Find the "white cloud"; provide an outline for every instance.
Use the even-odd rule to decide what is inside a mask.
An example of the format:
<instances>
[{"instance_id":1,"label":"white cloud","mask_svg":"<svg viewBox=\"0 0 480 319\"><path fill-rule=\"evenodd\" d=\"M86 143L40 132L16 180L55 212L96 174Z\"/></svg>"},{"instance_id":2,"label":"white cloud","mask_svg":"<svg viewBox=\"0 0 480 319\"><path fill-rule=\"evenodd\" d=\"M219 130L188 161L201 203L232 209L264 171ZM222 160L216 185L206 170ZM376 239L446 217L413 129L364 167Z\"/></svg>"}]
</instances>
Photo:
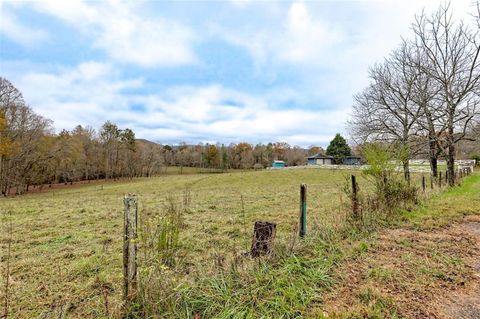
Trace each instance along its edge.
<instances>
[{"instance_id":1,"label":"white cloud","mask_svg":"<svg viewBox=\"0 0 480 319\"><path fill-rule=\"evenodd\" d=\"M235 6L239 8L243 8L250 4L254 2L256 0L230 0L231 3Z\"/></svg>"},{"instance_id":2,"label":"white cloud","mask_svg":"<svg viewBox=\"0 0 480 319\"><path fill-rule=\"evenodd\" d=\"M17 18L7 9L4 2L0 1L0 34L21 45L26 46L30 46L40 42L48 38L48 33L41 29L35 29L25 25L19 22Z\"/></svg>"},{"instance_id":3,"label":"white cloud","mask_svg":"<svg viewBox=\"0 0 480 319\"><path fill-rule=\"evenodd\" d=\"M320 57L324 51L343 41L344 35L330 25L321 20L314 20L305 3L297 1L292 3L288 10L285 28L285 33L283 38L276 44L277 48L275 48L278 54L280 59L288 62L299 63L311 63Z\"/></svg>"},{"instance_id":4,"label":"white cloud","mask_svg":"<svg viewBox=\"0 0 480 319\"><path fill-rule=\"evenodd\" d=\"M262 142L284 140L302 145L327 142L324 136L317 135L318 128L322 126L322 132L330 138L336 131L336 123L345 118L345 110L328 110L322 111L312 110L278 109L267 95L255 96L226 88L220 85L211 85L200 87L175 87L168 90L163 94L150 96L144 99L139 97L144 102L147 109L146 114L130 114L131 123L136 126L153 128L147 130L140 128L139 132L150 138L162 141L180 142L184 140L196 142L199 138L205 141L238 142L244 140L251 142ZM303 140L298 139L300 135L307 138ZM159 130L154 126L165 126ZM172 137L171 132L177 135ZM156 135L159 133L167 135Z\"/></svg>"},{"instance_id":5,"label":"white cloud","mask_svg":"<svg viewBox=\"0 0 480 319\"><path fill-rule=\"evenodd\" d=\"M252 143L284 140L294 144L307 145L320 143L325 145L337 130L338 123L345 119L345 110L314 110L284 109L276 107L277 103L296 95L292 91L284 96L279 92L268 92L262 95L254 95L227 88L219 84L200 86L173 86L160 93L144 95L125 92L145 85L142 79L121 80L111 65L92 61L83 63L74 68L65 68L55 72L28 72L24 74L6 75L22 92L35 111L53 120L56 130L70 129L79 124L98 127L108 120L116 122L119 126L132 128L138 137L169 143L209 141L232 142L247 141ZM322 134L317 134L320 127Z\"/></svg>"},{"instance_id":6,"label":"white cloud","mask_svg":"<svg viewBox=\"0 0 480 319\"><path fill-rule=\"evenodd\" d=\"M74 68L64 68L54 72L40 72L28 71L32 66L22 67L21 63L14 64L15 68L26 69L25 73L18 73L14 70L5 67L5 75L23 94L27 103L31 104L34 110L41 115L53 120L56 129L71 128L78 124L85 124L96 125L107 120L110 116L110 111L121 110L128 107L121 94L122 90L129 88L138 88L142 83L142 79L122 80L117 79L112 65L95 62L85 62Z\"/></svg>"},{"instance_id":7,"label":"white cloud","mask_svg":"<svg viewBox=\"0 0 480 319\"><path fill-rule=\"evenodd\" d=\"M233 16L231 10L217 15L213 4L211 18L216 27L206 28L204 22L187 26L169 18L155 18L152 12L144 12L133 2L89 2L73 1L35 1L34 6L37 11L58 18L90 38L93 46L105 51L112 59L112 63L86 62L75 67L61 68L55 66L47 71L40 71L34 64L26 66L3 61L2 68L11 65L5 74L21 90L37 112L54 120L56 129L71 128L78 124L87 124L97 127L107 120L111 120L123 127L130 127L141 137L163 142L234 141L263 142L281 140L300 145L319 144L325 145L344 124L351 102L351 96L367 82L367 67L386 56L400 41L400 36L409 34L409 26L415 13L419 13L425 5L429 11L436 8L441 1L419 1L334 2L302 2L268 4L268 9L253 17L259 3L240 3L241 9L229 7L237 16ZM143 78L123 79L122 70L131 70L116 62L130 63L146 67L173 66L196 63L197 58L192 48L201 32L203 39L212 38L210 32L227 42L246 49L254 59L258 68L252 68L250 72L260 74L260 88L246 85L245 91L230 89L213 75L201 85L187 85L193 81L186 76L181 77L183 85L167 86L160 92L152 91L153 82L146 90ZM26 44L43 40L46 35L19 22L16 16L2 14L2 32ZM452 5L459 12L469 8L468 0L455 0ZM276 75L285 71L291 78L278 84ZM233 70L238 67L235 56L231 56ZM312 100L319 104L317 109L310 109ZM263 78L264 74L273 74L268 81ZM289 108L278 108L288 103ZM258 93L248 93L249 89Z\"/></svg>"},{"instance_id":8,"label":"white cloud","mask_svg":"<svg viewBox=\"0 0 480 319\"><path fill-rule=\"evenodd\" d=\"M421 13L424 8L427 14L437 9L444 0L394 0L372 1L343 1L336 3L325 1L309 2L298 0L283 8L283 13L277 14L277 7L264 15L264 19L259 24L255 21L250 21L241 26L226 27L221 21L215 29L216 33L230 43L241 46L247 49L260 65L267 64L278 66L278 64L289 64L299 67L314 68L337 67L332 63L368 63L384 56L399 44L402 38L411 34L410 27L415 15ZM452 2L451 6L456 16L465 19L469 18L468 12L472 10L472 0L457 0ZM348 54L354 50L358 57L352 59ZM343 61L343 57L350 57L348 61ZM260 8L267 10L262 3Z\"/></svg>"},{"instance_id":9,"label":"white cloud","mask_svg":"<svg viewBox=\"0 0 480 319\"><path fill-rule=\"evenodd\" d=\"M267 21L263 21L260 25L253 23L248 23L239 28L226 28L218 25L215 31L228 42L244 47L252 54L258 64L262 66L274 63L290 63L296 65L319 65L319 58L329 49L345 40L344 33L328 21L314 18L307 4L302 1L293 1L283 14L277 14L267 15ZM277 8L271 10L277 11Z\"/></svg>"},{"instance_id":10,"label":"white cloud","mask_svg":"<svg viewBox=\"0 0 480 319\"><path fill-rule=\"evenodd\" d=\"M324 1L300 1L284 3L282 9L266 7L258 3L251 4L265 11L263 18L256 21L251 20L239 27L220 21L214 29L217 35L232 44L245 48L256 62L257 72L263 74L288 69L296 80L297 87L301 87L304 93L320 101L328 101L327 107L348 107L352 102L352 95L362 89L368 83L368 67L382 60L401 43L401 37L408 37L411 33L410 27L415 15L421 13L423 8L427 14L437 9L445 1L441 0L395 0L373 1L342 1L338 2ZM472 8L471 0L454 0L451 5L456 17L470 19L468 13Z\"/></svg>"},{"instance_id":11,"label":"white cloud","mask_svg":"<svg viewBox=\"0 0 480 319\"><path fill-rule=\"evenodd\" d=\"M318 65L318 59L329 49L344 40L344 36L341 31L332 24L322 20L313 18L307 5L302 1L293 1L284 14L278 14L278 7L262 6L262 10L273 13L266 15L266 20L259 24L252 21L239 27L229 28L217 24L213 31L228 42L246 48L254 58L257 64L262 67L269 64L288 63L295 65ZM279 16L283 20L278 20Z\"/></svg>"},{"instance_id":12,"label":"white cloud","mask_svg":"<svg viewBox=\"0 0 480 319\"><path fill-rule=\"evenodd\" d=\"M94 39L94 46L103 50L112 58L117 61L136 64L145 67L155 67L176 66L186 64L196 63L197 59L193 51L192 46L195 40L192 30L187 27L169 19L158 17L154 17L150 14L141 11L132 3L118 1L100 2L87 2L75 0L71 1L47 1L35 2L36 10L53 16L71 25Z\"/></svg>"}]
</instances>

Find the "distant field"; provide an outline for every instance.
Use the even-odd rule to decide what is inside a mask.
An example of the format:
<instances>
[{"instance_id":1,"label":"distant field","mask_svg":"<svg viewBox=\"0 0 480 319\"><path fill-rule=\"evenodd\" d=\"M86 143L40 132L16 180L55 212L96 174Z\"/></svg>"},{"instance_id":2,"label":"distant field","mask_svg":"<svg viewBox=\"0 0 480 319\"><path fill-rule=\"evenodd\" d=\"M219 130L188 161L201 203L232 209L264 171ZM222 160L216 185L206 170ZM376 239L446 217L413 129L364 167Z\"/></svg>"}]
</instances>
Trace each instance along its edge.
<instances>
[{"instance_id":1,"label":"distant field","mask_svg":"<svg viewBox=\"0 0 480 319\"><path fill-rule=\"evenodd\" d=\"M349 171L331 170L273 170L211 174L170 175L119 182L98 183L11 198L0 199L2 218L0 238L3 252L6 245L7 212L11 212L13 235L11 270L11 312L19 318L39 317L44 318L59 317L65 312L74 317L86 316L93 317L102 316L104 299L97 284L99 279L112 285L109 295L110 307L120 305L122 277L122 243L123 209L122 199L125 193L136 193L140 204L140 217L147 212L161 211L165 199L170 196L179 202L183 200L183 192L189 188L191 203L190 212L184 217L186 225L181 234L182 250L185 259L191 265L212 263L212 256L237 250L245 250L249 247L254 220L266 220L278 223L277 234L278 240L283 241L294 232L298 221L299 201L299 184L303 182L308 184L308 215L309 225L316 223L334 223L340 217L340 206L347 200L341 189L349 175ZM360 179L360 187L366 187L366 180ZM241 194L244 200L245 215L242 212Z\"/></svg>"}]
</instances>

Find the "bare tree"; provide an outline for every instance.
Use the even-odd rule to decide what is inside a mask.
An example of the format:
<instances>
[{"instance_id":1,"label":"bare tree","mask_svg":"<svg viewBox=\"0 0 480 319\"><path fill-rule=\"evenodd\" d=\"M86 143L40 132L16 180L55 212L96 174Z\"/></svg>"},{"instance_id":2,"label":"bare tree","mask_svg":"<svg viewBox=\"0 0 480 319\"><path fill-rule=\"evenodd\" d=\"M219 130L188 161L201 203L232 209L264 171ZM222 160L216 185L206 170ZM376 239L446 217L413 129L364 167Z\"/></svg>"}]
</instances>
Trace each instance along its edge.
<instances>
[{"instance_id":1,"label":"bare tree","mask_svg":"<svg viewBox=\"0 0 480 319\"><path fill-rule=\"evenodd\" d=\"M413 50L410 51L407 62L412 70L416 73L416 79L413 83L413 90L412 99L421 111L421 115L418 119L417 124L420 129L419 135L420 141L424 140L428 147L428 154L432 175L435 179L438 175L438 158L442 153L442 149L437 146L438 141L437 137L442 135L445 130L445 126L439 120L442 116L441 108L442 102L438 95L441 89L437 82L432 79L424 70L429 62L425 55L418 47L415 43L411 43Z\"/></svg>"},{"instance_id":2,"label":"bare tree","mask_svg":"<svg viewBox=\"0 0 480 319\"><path fill-rule=\"evenodd\" d=\"M103 124L103 125L100 131L100 137L103 147L105 154L105 178L113 177L116 178L117 176L117 171L118 159L120 144L120 134L121 132L117 125L108 121Z\"/></svg>"},{"instance_id":3,"label":"bare tree","mask_svg":"<svg viewBox=\"0 0 480 319\"><path fill-rule=\"evenodd\" d=\"M26 105L19 90L14 87L12 83L5 79L0 77L0 149L0 186L2 194L7 195L12 188L16 188L17 192L22 192L26 189L33 178L34 174L32 169L38 162L41 157L39 155L44 136L49 134L51 121L48 120L34 113L30 107Z\"/></svg>"},{"instance_id":4,"label":"bare tree","mask_svg":"<svg viewBox=\"0 0 480 319\"><path fill-rule=\"evenodd\" d=\"M400 47L396 50L381 64L377 64L370 69L371 84L362 92L354 97L355 101L352 118L349 123L354 139L359 139L363 142L370 141L377 141L397 144L402 151L400 159L403 165L405 181L410 182L409 161L412 155L414 143L414 137L418 131L417 119L422 115L422 108L414 101L413 96L418 74L408 61L412 48L405 40Z\"/></svg>"},{"instance_id":5,"label":"bare tree","mask_svg":"<svg viewBox=\"0 0 480 319\"><path fill-rule=\"evenodd\" d=\"M424 63L420 64L421 69L439 88L435 110L436 115L432 115L437 127L445 128L441 134L430 132L429 137L435 139L436 146L447 156L448 178L449 185L454 185L455 144L466 138L466 132L472 124L479 112L478 101L478 88L480 77L478 30L474 31L461 21L453 21L449 4L441 6L437 12L430 16L423 14L417 16L413 28L415 38L413 42L420 54L425 58Z\"/></svg>"}]
</instances>

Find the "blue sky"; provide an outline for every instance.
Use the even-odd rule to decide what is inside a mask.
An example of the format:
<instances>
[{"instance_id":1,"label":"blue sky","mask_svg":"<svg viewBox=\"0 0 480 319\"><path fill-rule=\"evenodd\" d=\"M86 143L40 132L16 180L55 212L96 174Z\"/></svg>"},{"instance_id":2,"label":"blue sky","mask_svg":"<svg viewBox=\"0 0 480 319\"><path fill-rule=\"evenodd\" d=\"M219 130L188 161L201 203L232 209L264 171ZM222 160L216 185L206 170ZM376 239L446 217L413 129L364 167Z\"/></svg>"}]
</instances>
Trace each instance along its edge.
<instances>
[{"instance_id":1,"label":"blue sky","mask_svg":"<svg viewBox=\"0 0 480 319\"><path fill-rule=\"evenodd\" d=\"M163 143L234 142L246 141L252 143L275 141L286 141L293 145L327 145L337 131L348 135L345 126L352 102L352 96L368 83L368 66L380 61L399 44L401 36L408 37L410 24L417 12L434 10L442 1L247 1L114 1L0 1L0 75L12 81L35 111L53 120L55 130L71 129L78 124L98 127L107 120L133 129L138 137ZM470 0L456 0L451 4L458 17L466 17L471 4Z\"/></svg>"}]
</instances>

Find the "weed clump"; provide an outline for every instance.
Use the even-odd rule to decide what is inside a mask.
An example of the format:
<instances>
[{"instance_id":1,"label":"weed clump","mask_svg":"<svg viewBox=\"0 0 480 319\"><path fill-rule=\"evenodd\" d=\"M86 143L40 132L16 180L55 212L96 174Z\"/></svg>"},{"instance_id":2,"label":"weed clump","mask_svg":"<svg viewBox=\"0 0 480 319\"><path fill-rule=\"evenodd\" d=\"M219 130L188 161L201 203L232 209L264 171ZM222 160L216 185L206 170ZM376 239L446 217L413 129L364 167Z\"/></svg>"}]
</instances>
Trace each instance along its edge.
<instances>
[{"instance_id":1,"label":"weed clump","mask_svg":"<svg viewBox=\"0 0 480 319\"><path fill-rule=\"evenodd\" d=\"M402 209L411 210L418 202L418 188L412 185L406 180L397 167L397 162L402 158L404 150L392 146L378 143L372 143L366 145L363 150L365 158L369 164L362 174L365 179L372 187L372 191L368 193L362 192L360 187L357 184L356 204L359 208L360 214L351 214L348 219L349 223L354 226L363 228L366 230L371 229L392 221L393 215ZM354 196L350 179L346 179L343 190L352 201Z\"/></svg>"},{"instance_id":2,"label":"weed clump","mask_svg":"<svg viewBox=\"0 0 480 319\"><path fill-rule=\"evenodd\" d=\"M147 314L158 313L165 307L165 303L174 302L169 296L174 290L176 283L177 262L183 257L181 251L180 235L181 231L184 226L183 215L189 211L188 205L190 204L189 192L185 192L184 197L181 203L177 203L173 196L169 196L159 211L149 211L144 209L141 215L141 219L139 233L139 292L137 302L133 304L129 312L132 317L145 317Z\"/></svg>"}]
</instances>

